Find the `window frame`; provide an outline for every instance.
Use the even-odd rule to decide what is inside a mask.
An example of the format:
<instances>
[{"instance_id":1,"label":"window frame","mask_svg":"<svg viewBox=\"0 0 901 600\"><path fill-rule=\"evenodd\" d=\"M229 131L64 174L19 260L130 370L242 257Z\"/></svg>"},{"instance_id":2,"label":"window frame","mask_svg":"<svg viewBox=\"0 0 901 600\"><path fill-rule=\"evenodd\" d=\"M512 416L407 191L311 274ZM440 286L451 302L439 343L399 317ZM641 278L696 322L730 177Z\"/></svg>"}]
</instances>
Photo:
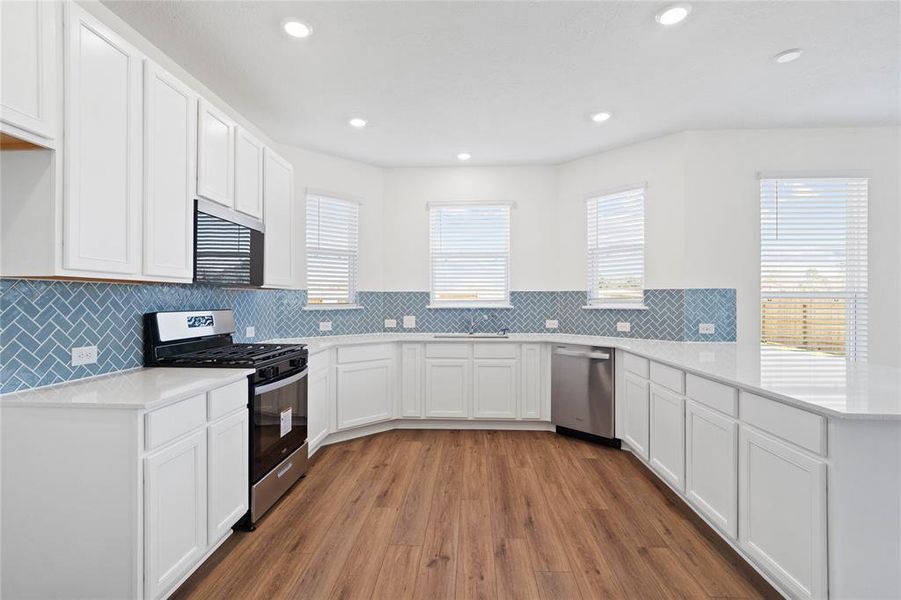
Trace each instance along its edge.
<instances>
[{"instance_id":1,"label":"window frame","mask_svg":"<svg viewBox=\"0 0 901 600\"><path fill-rule=\"evenodd\" d=\"M350 310L363 308L359 301L360 223L360 209L363 202L351 196L320 190L306 189L304 212L305 218L304 230L305 268L305 280L306 302L303 310L323 311L328 310ZM323 199L353 207L354 214L355 236L352 253L332 252L335 256L347 256L349 261L348 302L311 302L310 261L309 209L311 198L321 201Z\"/></svg>"},{"instance_id":2,"label":"window frame","mask_svg":"<svg viewBox=\"0 0 901 600\"><path fill-rule=\"evenodd\" d=\"M513 211L516 207L516 203L506 202L478 201L451 201L447 202L434 202L426 204L429 252L429 300L428 309L513 309L510 300L511 290L512 240L512 225ZM507 209L505 267L504 298L500 300L441 300L436 298L435 281L435 245L432 237L433 229L432 225L433 211L447 208L468 209L501 208ZM496 256L501 253L482 253L488 256Z\"/></svg>"},{"instance_id":3,"label":"window frame","mask_svg":"<svg viewBox=\"0 0 901 600\"><path fill-rule=\"evenodd\" d=\"M591 194L585 198L586 245L586 303L582 308L588 310L598 309L633 310L649 310L644 300L646 289L646 278L647 202L647 183L643 182ZM641 206L641 274L640 297L633 300L604 298L599 293L596 297L593 293L599 289L592 283L596 278L596 272L592 269L596 261L593 257L592 242L590 235L592 225L589 218L592 203L607 200L619 199L636 193L640 194ZM595 244L599 236L595 235Z\"/></svg>"}]
</instances>

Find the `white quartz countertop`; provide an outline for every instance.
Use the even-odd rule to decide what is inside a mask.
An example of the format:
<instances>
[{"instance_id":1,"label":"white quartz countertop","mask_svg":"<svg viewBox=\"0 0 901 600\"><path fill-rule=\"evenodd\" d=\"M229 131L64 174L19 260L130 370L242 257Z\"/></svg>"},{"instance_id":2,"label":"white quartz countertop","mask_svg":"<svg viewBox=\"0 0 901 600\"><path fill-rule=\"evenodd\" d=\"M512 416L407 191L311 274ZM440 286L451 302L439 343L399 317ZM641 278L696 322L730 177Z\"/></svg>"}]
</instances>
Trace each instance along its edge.
<instances>
[{"instance_id":1,"label":"white quartz countertop","mask_svg":"<svg viewBox=\"0 0 901 600\"><path fill-rule=\"evenodd\" d=\"M311 354L336 346L385 342L476 342L480 343L527 342L591 345L617 348L755 393L767 396L826 416L863 419L888 419L901 420L901 369L864 363L852 363L830 356L766 347L733 343L680 342L558 334L512 334L506 339L435 338L435 334L416 333L384 334L277 339L271 341L307 344Z\"/></svg>"},{"instance_id":2,"label":"white quartz countertop","mask_svg":"<svg viewBox=\"0 0 901 600\"><path fill-rule=\"evenodd\" d=\"M253 369L215 368L140 368L126 371L8 394L0 395L0 406L6 407L19 406L37 406L71 408L107 408L144 410L158 408L238 381L253 373Z\"/></svg>"}]
</instances>

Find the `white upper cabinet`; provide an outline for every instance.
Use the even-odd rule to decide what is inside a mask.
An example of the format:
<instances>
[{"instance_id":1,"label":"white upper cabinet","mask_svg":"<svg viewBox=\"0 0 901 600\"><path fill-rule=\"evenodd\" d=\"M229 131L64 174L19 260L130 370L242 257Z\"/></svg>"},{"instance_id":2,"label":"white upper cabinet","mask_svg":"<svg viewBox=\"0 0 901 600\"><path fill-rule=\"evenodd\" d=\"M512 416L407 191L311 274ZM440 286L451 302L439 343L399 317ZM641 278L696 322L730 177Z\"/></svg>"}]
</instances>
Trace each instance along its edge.
<instances>
[{"instance_id":1,"label":"white upper cabinet","mask_svg":"<svg viewBox=\"0 0 901 600\"><path fill-rule=\"evenodd\" d=\"M260 142L244 129L238 127L235 140L235 173L234 196L234 209L256 218L262 218L263 208L263 162L264 146Z\"/></svg>"},{"instance_id":2,"label":"white upper cabinet","mask_svg":"<svg viewBox=\"0 0 901 600\"><path fill-rule=\"evenodd\" d=\"M228 207L234 207L235 124L232 120L202 98L199 105L198 154L197 183L197 195Z\"/></svg>"},{"instance_id":3,"label":"white upper cabinet","mask_svg":"<svg viewBox=\"0 0 901 600\"><path fill-rule=\"evenodd\" d=\"M52 147L56 135L58 103L57 92L58 65L57 61L58 3L37 1L0 2L0 59L2 63L0 69L0 114L5 130L18 137L27 137L33 142ZM26 134L37 136L37 140ZM24 136L16 128L25 132Z\"/></svg>"},{"instance_id":4,"label":"white upper cabinet","mask_svg":"<svg viewBox=\"0 0 901 600\"><path fill-rule=\"evenodd\" d=\"M73 3L66 3L66 91L64 201L64 266L68 269L115 274L137 275L140 269L142 169L142 56L138 51Z\"/></svg>"},{"instance_id":5,"label":"white upper cabinet","mask_svg":"<svg viewBox=\"0 0 901 600\"><path fill-rule=\"evenodd\" d=\"M293 224L294 217L293 196L294 187L293 166L266 147L264 154L264 215L265 233L264 264L264 285L272 287L292 287L294 283L294 257Z\"/></svg>"},{"instance_id":6,"label":"white upper cabinet","mask_svg":"<svg viewBox=\"0 0 901 600\"><path fill-rule=\"evenodd\" d=\"M191 281L193 276L193 200L196 147L196 97L192 90L148 60L145 64L144 76L144 154L143 271L145 275L181 281Z\"/></svg>"}]
</instances>

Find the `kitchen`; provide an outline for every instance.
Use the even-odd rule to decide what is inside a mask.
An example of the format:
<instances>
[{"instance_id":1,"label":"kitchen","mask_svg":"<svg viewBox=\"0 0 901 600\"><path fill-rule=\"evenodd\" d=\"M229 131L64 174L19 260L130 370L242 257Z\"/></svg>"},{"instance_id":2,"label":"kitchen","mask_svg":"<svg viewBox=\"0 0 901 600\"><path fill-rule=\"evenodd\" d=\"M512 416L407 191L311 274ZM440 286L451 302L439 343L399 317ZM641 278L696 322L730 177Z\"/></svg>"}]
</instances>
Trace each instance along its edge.
<instances>
[{"instance_id":1,"label":"kitchen","mask_svg":"<svg viewBox=\"0 0 901 600\"><path fill-rule=\"evenodd\" d=\"M0 597L9 598L372 597L707 597L900 598L901 583L901 6L896 2L531 3L2 1L0 113Z\"/></svg>"}]
</instances>

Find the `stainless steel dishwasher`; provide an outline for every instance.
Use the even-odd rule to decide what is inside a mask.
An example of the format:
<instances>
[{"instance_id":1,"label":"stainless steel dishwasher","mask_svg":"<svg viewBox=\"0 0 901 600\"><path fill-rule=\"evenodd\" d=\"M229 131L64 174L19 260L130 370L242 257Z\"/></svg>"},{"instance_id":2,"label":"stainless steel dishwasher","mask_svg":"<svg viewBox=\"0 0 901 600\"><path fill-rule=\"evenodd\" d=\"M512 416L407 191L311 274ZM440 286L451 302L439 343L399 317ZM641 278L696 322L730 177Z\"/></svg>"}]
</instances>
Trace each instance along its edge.
<instances>
[{"instance_id":1,"label":"stainless steel dishwasher","mask_svg":"<svg viewBox=\"0 0 901 600\"><path fill-rule=\"evenodd\" d=\"M570 345L555 345L553 349L552 366L552 404L551 419L558 433L575 436L617 447L621 445L614 428L614 350L610 348Z\"/></svg>"}]
</instances>

